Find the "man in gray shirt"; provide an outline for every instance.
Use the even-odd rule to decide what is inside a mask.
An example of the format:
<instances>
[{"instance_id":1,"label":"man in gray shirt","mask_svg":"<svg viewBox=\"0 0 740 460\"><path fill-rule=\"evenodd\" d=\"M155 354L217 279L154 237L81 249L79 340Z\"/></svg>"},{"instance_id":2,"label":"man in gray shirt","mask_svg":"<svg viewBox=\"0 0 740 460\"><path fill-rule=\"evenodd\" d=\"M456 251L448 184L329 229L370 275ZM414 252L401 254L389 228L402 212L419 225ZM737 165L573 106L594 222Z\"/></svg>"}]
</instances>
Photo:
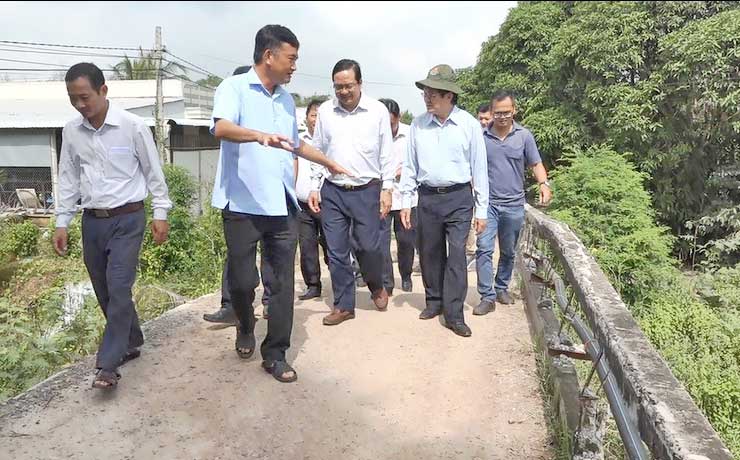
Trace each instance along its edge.
<instances>
[{"instance_id":1,"label":"man in gray shirt","mask_svg":"<svg viewBox=\"0 0 740 460\"><path fill-rule=\"evenodd\" d=\"M540 203L545 205L551 198L550 184L532 133L514 121L516 110L514 95L506 91L497 91L492 98L491 107L493 120L484 131L484 136L487 158L490 195L488 213L488 227L477 237L476 266L478 285L478 291L481 296L481 302L472 313L476 315L484 315L495 309L495 301L504 304L510 304L514 302L508 292L508 286L511 279L517 241L523 223L525 198L524 183L525 165L532 169L534 175L540 186ZM492 261L496 234L498 236L500 255L495 281L493 285L494 278Z\"/></svg>"}]
</instances>

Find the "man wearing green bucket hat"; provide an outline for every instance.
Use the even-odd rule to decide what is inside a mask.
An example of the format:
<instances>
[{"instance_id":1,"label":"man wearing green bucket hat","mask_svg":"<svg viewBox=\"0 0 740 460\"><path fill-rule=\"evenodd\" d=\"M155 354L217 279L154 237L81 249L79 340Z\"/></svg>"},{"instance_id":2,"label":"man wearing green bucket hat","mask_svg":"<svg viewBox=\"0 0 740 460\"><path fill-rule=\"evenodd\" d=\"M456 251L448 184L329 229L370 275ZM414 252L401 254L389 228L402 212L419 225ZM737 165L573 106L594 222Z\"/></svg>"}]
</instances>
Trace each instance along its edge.
<instances>
[{"instance_id":1,"label":"man wearing green bucket hat","mask_svg":"<svg viewBox=\"0 0 740 460\"><path fill-rule=\"evenodd\" d=\"M413 195L418 189L417 222L417 236L423 282L425 287L426 307L420 315L420 319L429 319L444 313L445 325L458 335L469 338L471 331L464 321L463 304L467 290L467 274L465 246L471 219L475 209L476 231L479 235L486 227L489 186L487 174L487 160L485 146L480 124L474 117L456 106L461 90L455 80L455 73L449 65L436 65L430 70L426 79L416 82L416 86L422 90L427 112L415 118L410 129L407 154L404 164L399 188L402 194L401 220L406 229L411 227L410 214Z\"/></svg>"}]
</instances>

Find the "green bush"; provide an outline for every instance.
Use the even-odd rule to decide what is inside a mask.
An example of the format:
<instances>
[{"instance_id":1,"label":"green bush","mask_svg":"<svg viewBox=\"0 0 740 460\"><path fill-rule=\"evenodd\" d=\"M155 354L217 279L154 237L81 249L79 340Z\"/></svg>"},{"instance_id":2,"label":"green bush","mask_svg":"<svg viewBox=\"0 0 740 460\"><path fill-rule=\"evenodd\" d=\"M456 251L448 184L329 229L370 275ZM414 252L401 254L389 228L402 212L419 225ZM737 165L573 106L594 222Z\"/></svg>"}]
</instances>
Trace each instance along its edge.
<instances>
[{"instance_id":1,"label":"green bush","mask_svg":"<svg viewBox=\"0 0 740 460\"><path fill-rule=\"evenodd\" d=\"M40 233L40 229L30 221L24 221L20 223L6 224L4 231L2 233L2 248L0 251L4 254L17 258L29 257L38 254L38 241Z\"/></svg>"},{"instance_id":2,"label":"green bush","mask_svg":"<svg viewBox=\"0 0 740 460\"><path fill-rule=\"evenodd\" d=\"M643 186L644 177L625 158L606 146L595 146L583 151L572 151L563 157L560 167L553 172L554 198L550 211L552 215L568 224L580 237L630 308L645 334L667 362L676 376L684 385L733 453L740 452L740 314L737 309L721 311L710 307L695 294L695 287L677 268L670 255L670 249L673 241L664 228L655 224L649 196ZM739 298L738 289L727 285L737 286L740 271L719 271L711 286L720 292L718 305L728 305Z\"/></svg>"}]
</instances>

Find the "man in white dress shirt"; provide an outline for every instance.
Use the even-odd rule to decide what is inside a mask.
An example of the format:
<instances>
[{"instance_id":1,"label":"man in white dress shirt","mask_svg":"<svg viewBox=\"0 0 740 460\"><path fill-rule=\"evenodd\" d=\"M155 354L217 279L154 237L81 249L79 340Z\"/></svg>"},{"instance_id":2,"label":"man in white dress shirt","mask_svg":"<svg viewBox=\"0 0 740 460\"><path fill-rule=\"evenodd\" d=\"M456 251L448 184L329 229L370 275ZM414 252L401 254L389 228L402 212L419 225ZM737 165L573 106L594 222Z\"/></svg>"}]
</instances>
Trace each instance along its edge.
<instances>
[{"instance_id":1,"label":"man in white dress shirt","mask_svg":"<svg viewBox=\"0 0 740 460\"><path fill-rule=\"evenodd\" d=\"M342 164L353 176L329 175L319 191L321 168L314 167L314 190L309 198L309 204L315 212L322 211L322 224L327 242L330 262L329 266L334 296L333 311L323 319L324 325L336 325L354 317L355 305L355 284L350 259L350 233L358 243L356 253L362 274L377 309L383 311L387 309L388 295L383 286L383 254L380 241L381 223L390 210L394 173L392 159L392 138L388 110L380 102L363 94L361 70L358 62L343 58L333 67L332 76L336 98L320 105L314 137L314 146L325 153L329 158Z\"/></svg>"},{"instance_id":2,"label":"man in white dress shirt","mask_svg":"<svg viewBox=\"0 0 740 460\"><path fill-rule=\"evenodd\" d=\"M325 262L329 266L325 236L321 226L321 215L312 211L308 204L311 188L311 162L301 157L297 157L296 194L300 208L298 214L299 232L300 265L301 273L306 286L304 293L298 296L299 300L306 300L320 297L322 292L321 273L319 258L319 246L321 246ZM319 105L324 101L318 99L312 99L306 107L306 124L307 130L301 135L301 139L307 144L312 145Z\"/></svg>"},{"instance_id":3,"label":"man in white dress shirt","mask_svg":"<svg viewBox=\"0 0 740 460\"><path fill-rule=\"evenodd\" d=\"M65 77L70 102L81 115L66 124L63 130L59 174L59 195L56 201L56 230L53 237L54 248L61 256L66 253L68 240L67 227L76 214L79 199L84 210L82 220L83 258L100 305L106 318L106 325L97 355L97 374L93 382L94 388L111 388L117 385L120 375L117 370L120 364L137 356L144 339L132 298L132 292L146 221L143 200L151 192L153 212L152 231L154 241L159 245L166 240L168 233L167 212L172 206L151 131L141 118L114 106L107 99L107 88L103 74L95 64L79 63L69 69Z\"/></svg>"},{"instance_id":4,"label":"man in white dress shirt","mask_svg":"<svg viewBox=\"0 0 740 460\"><path fill-rule=\"evenodd\" d=\"M402 208L402 196L398 188L404 159L406 155L409 126L400 122L400 108L397 102L392 99L379 99L386 106L390 114L391 130L393 137L393 159L395 172L391 210L383 225L381 241L384 253L384 285L390 296L395 285L393 266L391 255L391 227L396 237L398 267L402 282L401 287L404 292L412 292L412 287L411 275L413 267L416 239L415 231L417 199L415 195L412 199L411 210L411 229L404 229L400 219L400 212Z\"/></svg>"}]
</instances>

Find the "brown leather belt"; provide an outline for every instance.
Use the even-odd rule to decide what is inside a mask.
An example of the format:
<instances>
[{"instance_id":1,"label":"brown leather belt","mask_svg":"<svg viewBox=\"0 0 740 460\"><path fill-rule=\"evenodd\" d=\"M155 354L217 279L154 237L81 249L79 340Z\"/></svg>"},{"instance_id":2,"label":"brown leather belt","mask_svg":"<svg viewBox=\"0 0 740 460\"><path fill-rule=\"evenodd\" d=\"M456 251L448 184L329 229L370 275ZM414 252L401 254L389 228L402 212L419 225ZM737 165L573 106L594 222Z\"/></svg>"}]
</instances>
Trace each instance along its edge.
<instances>
[{"instance_id":1,"label":"brown leather belt","mask_svg":"<svg viewBox=\"0 0 740 460\"><path fill-rule=\"evenodd\" d=\"M90 209L88 208L84 209L84 213L87 215L98 218L107 218L114 217L119 215L131 213L135 212L144 208L144 204L142 200L141 201L128 203L118 207L109 209Z\"/></svg>"}]
</instances>

